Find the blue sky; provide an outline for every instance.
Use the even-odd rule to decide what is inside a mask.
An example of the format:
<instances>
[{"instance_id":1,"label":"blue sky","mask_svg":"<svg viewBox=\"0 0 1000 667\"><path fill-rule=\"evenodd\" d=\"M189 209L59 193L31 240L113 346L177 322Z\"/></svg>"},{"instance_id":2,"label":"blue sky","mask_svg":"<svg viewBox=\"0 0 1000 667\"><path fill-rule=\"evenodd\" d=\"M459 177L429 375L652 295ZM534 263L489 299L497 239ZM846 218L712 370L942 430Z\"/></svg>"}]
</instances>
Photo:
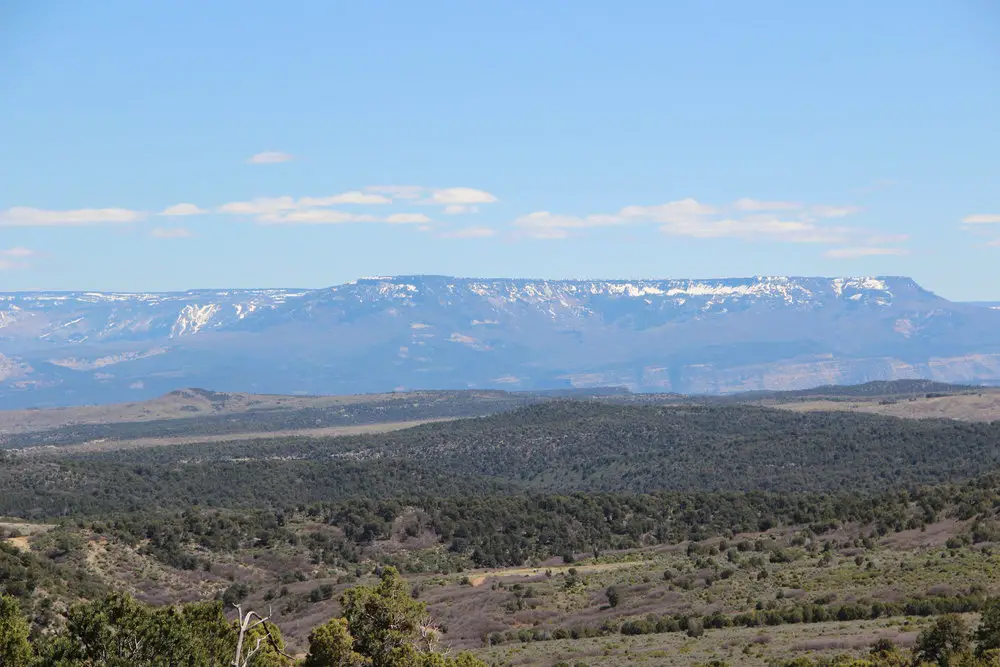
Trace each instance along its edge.
<instances>
[{"instance_id":1,"label":"blue sky","mask_svg":"<svg viewBox=\"0 0 1000 667\"><path fill-rule=\"evenodd\" d=\"M792 2L734 0L670 1L309 1L37 2L11 0L0 8L0 290L40 289L163 290L202 287L327 286L367 275L426 273L474 276L577 277L700 277L766 275L909 275L949 299L1000 299L1000 7L991 0Z\"/></svg>"}]
</instances>

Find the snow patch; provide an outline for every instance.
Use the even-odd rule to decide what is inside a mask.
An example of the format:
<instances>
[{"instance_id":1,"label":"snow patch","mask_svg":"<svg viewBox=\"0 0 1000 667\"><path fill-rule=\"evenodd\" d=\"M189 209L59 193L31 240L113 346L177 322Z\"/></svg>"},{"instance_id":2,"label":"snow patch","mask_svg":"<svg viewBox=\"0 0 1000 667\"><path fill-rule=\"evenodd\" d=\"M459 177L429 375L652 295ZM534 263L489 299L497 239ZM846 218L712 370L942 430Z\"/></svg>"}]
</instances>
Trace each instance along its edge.
<instances>
[{"instance_id":1,"label":"snow patch","mask_svg":"<svg viewBox=\"0 0 1000 667\"><path fill-rule=\"evenodd\" d=\"M211 321L214 316L220 309L219 305L214 303L202 306L192 304L184 307L171 330L170 337L178 337L184 335L191 335L195 334Z\"/></svg>"}]
</instances>

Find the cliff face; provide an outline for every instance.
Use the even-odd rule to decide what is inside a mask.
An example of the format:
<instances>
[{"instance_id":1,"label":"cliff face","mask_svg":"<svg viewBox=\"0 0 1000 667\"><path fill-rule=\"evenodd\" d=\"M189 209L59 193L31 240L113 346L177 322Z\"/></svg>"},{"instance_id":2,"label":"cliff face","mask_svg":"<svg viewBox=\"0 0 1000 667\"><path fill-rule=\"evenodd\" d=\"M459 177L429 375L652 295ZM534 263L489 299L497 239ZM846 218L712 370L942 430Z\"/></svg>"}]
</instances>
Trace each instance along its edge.
<instances>
[{"instance_id":1,"label":"cliff face","mask_svg":"<svg viewBox=\"0 0 1000 667\"><path fill-rule=\"evenodd\" d=\"M561 281L404 276L368 278L325 289L205 290L166 294L78 293L0 293L0 399L5 407L131 400L194 385L232 391L342 393L412 388L494 387L520 389L623 384L633 389L701 393L800 388L818 385L920 377L953 382L992 382L1000 378L1000 311L989 304L960 304L944 300L902 277L834 278L755 277L750 279Z\"/></svg>"}]
</instances>

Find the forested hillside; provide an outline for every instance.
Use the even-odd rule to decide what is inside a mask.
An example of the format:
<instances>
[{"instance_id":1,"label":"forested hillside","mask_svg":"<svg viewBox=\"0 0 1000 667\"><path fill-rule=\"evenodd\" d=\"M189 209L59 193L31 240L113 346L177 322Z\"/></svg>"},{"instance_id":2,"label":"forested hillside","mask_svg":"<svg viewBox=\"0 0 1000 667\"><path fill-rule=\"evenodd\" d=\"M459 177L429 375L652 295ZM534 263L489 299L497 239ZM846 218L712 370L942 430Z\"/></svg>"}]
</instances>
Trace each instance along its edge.
<instances>
[{"instance_id":1,"label":"forested hillside","mask_svg":"<svg viewBox=\"0 0 1000 667\"><path fill-rule=\"evenodd\" d=\"M600 395L571 400L537 395L521 408L504 401L496 414L427 424L393 432L343 437L254 435L237 440L93 450L64 446L6 450L0 462L0 516L0 586L24 615L42 665L88 665L85 639L58 664L52 637L74 637L74 619L103 614L116 637L114 614L150 628L169 612L115 596L123 592L157 605L216 600L224 605L177 608L178 646L198 646L203 629L222 638L214 650L231 650L232 626L217 625L235 602L272 612L291 655L305 658L310 632L343 612L337 598L352 586L372 581L390 564L408 577L411 596L427 601L447 647L476 649L489 665L553 665L550 650L604 666L620 663L588 659L595 639L649 637L657 645L672 646L678 636L698 639L698 655L733 656L713 639L759 628L835 622L876 622L890 628L904 617L933 618L946 612L976 613L1000 590L1000 565L991 554L1000 540L1000 422L897 418L840 411L803 413L726 401ZM98 425L61 434L125 433L147 437L195 424L237 434L258 427L271 417L227 415L202 420ZM750 665L795 654L795 639L743 654ZM858 391L876 397L901 388L894 385ZM897 637L906 646L917 642L904 625ZM276 420L301 419L298 409L275 416ZM201 620L185 626L188 612ZM135 664L159 664L147 656Z\"/></svg>"},{"instance_id":2,"label":"forested hillside","mask_svg":"<svg viewBox=\"0 0 1000 667\"><path fill-rule=\"evenodd\" d=\"M392 433L335 438L275 438L66 455L28 456L11 454L0 474L0 513L41 516L201 504L226 507L263 506L419 493L454 495L483 494L506 490L619 492L745 490L848 492L873 491L966 478L988 472L1000 466L1000 423L968 423L951 420L912 420L843 412L798 413L752 406L626 406L558 400L482 418L428 424Z\"/></svg>"}]
</instances>

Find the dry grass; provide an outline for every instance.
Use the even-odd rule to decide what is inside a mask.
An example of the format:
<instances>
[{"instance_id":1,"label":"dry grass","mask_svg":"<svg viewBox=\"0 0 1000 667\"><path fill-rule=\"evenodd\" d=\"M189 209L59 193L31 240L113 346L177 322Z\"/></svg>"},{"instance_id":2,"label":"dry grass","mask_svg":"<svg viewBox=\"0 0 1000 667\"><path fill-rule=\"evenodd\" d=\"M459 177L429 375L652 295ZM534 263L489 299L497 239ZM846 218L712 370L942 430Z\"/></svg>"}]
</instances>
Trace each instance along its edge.
<instances>
[{"instance_id":1,"label":"dry grass","mask_svg":"<svg viewBox=\"0 0 1000 667\"><path fill-rule=\"evenodd\" d=\"M62 455L77 453L93 453L120 450L203 443L229 442L265 438L299 437L320 438L390 432L433 422L450 421L446 418L431 419L306 429L293 429L262 432L164 437L151 437L126 440L106 439L71 445L55 446L40 446L8 450L13 454L27 456Z\"/></svg>"},{"instance_id":2,"label":"dry grass","mask_svg":"<svg viewBox=\"0 0 1000 667\"><path fill-rule=\"evenodd\" d=\"M397 401L407 403L432 397L431 392L419 392L326 396L300 396L233 393L216 394L210 398L196 391L178 390L161 397L146 401L106 405L0 411L0 433L19 433L50 429L62 426L127 422L140 422L165 419L176 419L225 414L236 415L253 411L298 410L309 408L326 408L364 403Z\"/></svg>"},{"instance_id":3,"label":"dry grass","mask_svg":"<svg viewBox=\"0 0 1000 667\"><path fill-rule=\"evenodd\" d=\"M52 529L55 526L48 524L41 524L29 523L13 520L0 521L0 533L11 535L4 540L6 543L15 547L22 551L30 551L31 547L31 539L37 535L44 533Z\"/></svg>"},{"instance_id":4,"label":"dry grass","mask_svg":"<svg viewBox=\"0 0 1000 667\"><path fill-rule=\"evenodd\" d=\"M967 421L992 421L1000 419L1000 391L984 389L983 393L956 395L932 398L902 399L895 402L882 404L879 399L843 401L821 400L812 400L800 402L764 402L772 407L802 412L821 411L852 411L915 419L940 418Z\"/></svg>"},{"instance_id":5,"label":"dry grass","mask_svg":"<svg viewBox=\"0 0 1000 667\"><path fill-rule=\"evenodd\" d=\"M584 662L590 667L620 667L626 665L652 665L691 666L721 659L731 665L764 666L776 660L805 656L863 655L874 641L883 636L903 645L911 644L916 636L918 625L901 620L883 620L779 626L763 630L756 628L733 628L708 632L695 640L681 633L673 633L632 637L617 636L577 640L564 640L540 643L508 645L475 651L481 658L514 667L547 667L557 662Z\"/></svg>"}]
</instances>

